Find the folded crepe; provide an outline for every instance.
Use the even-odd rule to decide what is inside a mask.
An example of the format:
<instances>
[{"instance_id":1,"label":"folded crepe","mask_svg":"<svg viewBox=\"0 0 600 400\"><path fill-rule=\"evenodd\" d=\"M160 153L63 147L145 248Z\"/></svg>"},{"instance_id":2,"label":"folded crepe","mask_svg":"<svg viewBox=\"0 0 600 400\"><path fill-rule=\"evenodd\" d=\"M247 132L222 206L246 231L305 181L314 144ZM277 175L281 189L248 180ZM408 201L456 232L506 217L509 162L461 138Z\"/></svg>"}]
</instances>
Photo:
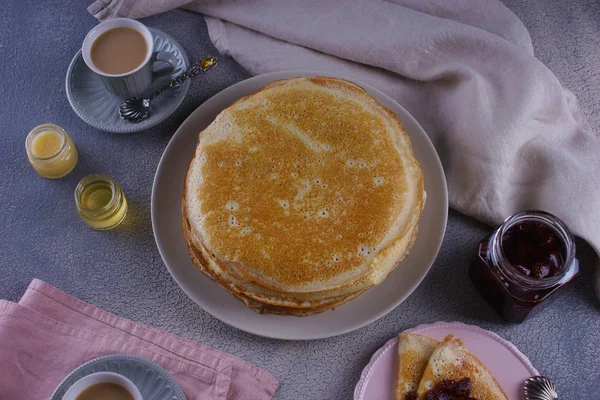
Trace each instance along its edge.
<instances>
[{"instance_id":1,"label":"folded crepe","mask_svg":"<svg viewBox=\"0 0 600 400\"><path fill-rule=\"evenodd\" d=\"M472 387L469 397L479 400L508 400L508 397L491 373L483 363L463 345L462 341L449 335L432 353L428 363L421 378L417 391L418 395L418 399L426 399L426 393L443 381L452 380L457 382L466 378L470 379Z\"/></svg>"},{"instance_id":2,"label":"folded crepe","mask_svg":"<svg viewBox=\"0 0 600 400\"><path fill-rule=\"evenodd\" d=\"M399 333L398 342L398 372L396 386L396 400L405 400L407 393L417 391L422 376L428 364L430 358L433 352L441 342L422 335L405 333Z\"/></svg>"}]
</instances>

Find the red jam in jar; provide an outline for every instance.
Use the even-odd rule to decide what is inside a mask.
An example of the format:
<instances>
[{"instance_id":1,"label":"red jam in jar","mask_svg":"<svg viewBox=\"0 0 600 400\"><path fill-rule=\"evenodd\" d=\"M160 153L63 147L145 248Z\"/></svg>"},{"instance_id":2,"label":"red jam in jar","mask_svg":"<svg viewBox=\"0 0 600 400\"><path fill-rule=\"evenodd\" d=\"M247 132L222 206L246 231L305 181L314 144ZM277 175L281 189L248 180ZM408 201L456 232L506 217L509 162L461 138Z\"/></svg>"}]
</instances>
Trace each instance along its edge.
<instances>
[{"instance_id":1,"label":"red jam in jar","mask_svg":"<svg viewBox=\"0 0 600 400\"><path fill-rule=\"evenodd\" d=\"M547 299L575 277L579 271L578 261L575 257L575 246L573 238L565 224L556 217L543 211L524 211L507 218L499 228L479 244L477 256L469 268L469 275L473 283L483 296L504 319L510 322L522 322L534 309L538 310L541 303Z\"/></svg>"}]
</instances>

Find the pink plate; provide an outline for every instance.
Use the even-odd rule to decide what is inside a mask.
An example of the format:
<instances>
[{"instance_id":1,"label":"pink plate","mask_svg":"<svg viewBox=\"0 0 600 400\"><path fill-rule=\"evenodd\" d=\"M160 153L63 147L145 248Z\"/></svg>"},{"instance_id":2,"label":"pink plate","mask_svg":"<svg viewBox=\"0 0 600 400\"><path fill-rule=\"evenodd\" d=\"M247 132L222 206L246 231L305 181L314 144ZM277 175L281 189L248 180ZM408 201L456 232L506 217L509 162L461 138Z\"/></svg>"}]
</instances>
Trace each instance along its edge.
<instances>
[{"instance_id":1,"label":"pink plate","mask_svg":"<svg viewBox=\"0 0 600 400\"><path fill-rule=\"evenodd\" d=\"M468 349L478 357L488 368L507 394L510 399L521 399L523 382L528 378L539 374L529 360L511 343L503 339L498 335L475 326L468 325L458 322L437 322L433 324L420 325L406 332L421 334L439 340L450 334L461 339ZM395 400L395 384L397 369L397 337L394 337L375 353L363 371L354 393L354 400Z\"/></svg>"}]
</instances>

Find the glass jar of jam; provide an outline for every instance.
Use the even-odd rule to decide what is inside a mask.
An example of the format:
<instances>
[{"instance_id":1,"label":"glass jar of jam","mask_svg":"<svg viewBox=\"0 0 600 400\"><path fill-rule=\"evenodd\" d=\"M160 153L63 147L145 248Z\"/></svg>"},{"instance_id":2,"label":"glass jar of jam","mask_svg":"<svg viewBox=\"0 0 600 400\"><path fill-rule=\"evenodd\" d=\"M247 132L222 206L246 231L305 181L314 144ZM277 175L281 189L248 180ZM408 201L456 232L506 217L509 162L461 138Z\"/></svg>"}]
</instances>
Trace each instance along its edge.
<instances>
[{"instance_id":1,"label":"glass jar of jam","mask_svg":"<svg viewBox=\"0 0 600 400\"><path fill-rule=\"evenodd\" d=\"M504 319L510 322L521 322L534 310L539 310L541 304L575 277L579 272L579 265L575 255L575 246L573 238L569 230L561 220L551 214L541 211L524 211L507 218L499 228L479 244L477 254L469 269L469 275L473 283L483 296Z\"/></svg>"}]
</instances>

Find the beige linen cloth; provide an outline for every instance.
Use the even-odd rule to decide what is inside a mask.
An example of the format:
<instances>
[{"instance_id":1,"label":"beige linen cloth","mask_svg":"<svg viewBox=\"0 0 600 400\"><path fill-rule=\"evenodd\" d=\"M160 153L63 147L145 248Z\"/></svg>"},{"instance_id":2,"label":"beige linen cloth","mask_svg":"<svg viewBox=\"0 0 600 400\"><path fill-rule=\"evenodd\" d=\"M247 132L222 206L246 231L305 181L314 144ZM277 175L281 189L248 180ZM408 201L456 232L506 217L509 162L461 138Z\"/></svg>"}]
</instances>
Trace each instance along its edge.
<instances>
[{"instance_id":1,"label":"beige linen cloth","mask_svg":"<svg viewBox=\"0 0 600 400\"><path fill-rule=\"evenodd\" d=\"M587 240L600 253L600 139L591 132L583 118L574 95L563 87L551 71L535 58L530 37L522 22L497 0L454 0L434 1L412 0L311 1L273 0L254 1L250 0L98 0L87 9L101 21L115 17L138 18L181 7L204 14L212 41L221 54L229 55L254 75L293 68L326 71L377 87L406 108L420 123L433 141L445 169L451 207L465 214L494 225L513 213L528 209L542 209L557 215L578 235Z\"/></svg>"}]
</instances>

